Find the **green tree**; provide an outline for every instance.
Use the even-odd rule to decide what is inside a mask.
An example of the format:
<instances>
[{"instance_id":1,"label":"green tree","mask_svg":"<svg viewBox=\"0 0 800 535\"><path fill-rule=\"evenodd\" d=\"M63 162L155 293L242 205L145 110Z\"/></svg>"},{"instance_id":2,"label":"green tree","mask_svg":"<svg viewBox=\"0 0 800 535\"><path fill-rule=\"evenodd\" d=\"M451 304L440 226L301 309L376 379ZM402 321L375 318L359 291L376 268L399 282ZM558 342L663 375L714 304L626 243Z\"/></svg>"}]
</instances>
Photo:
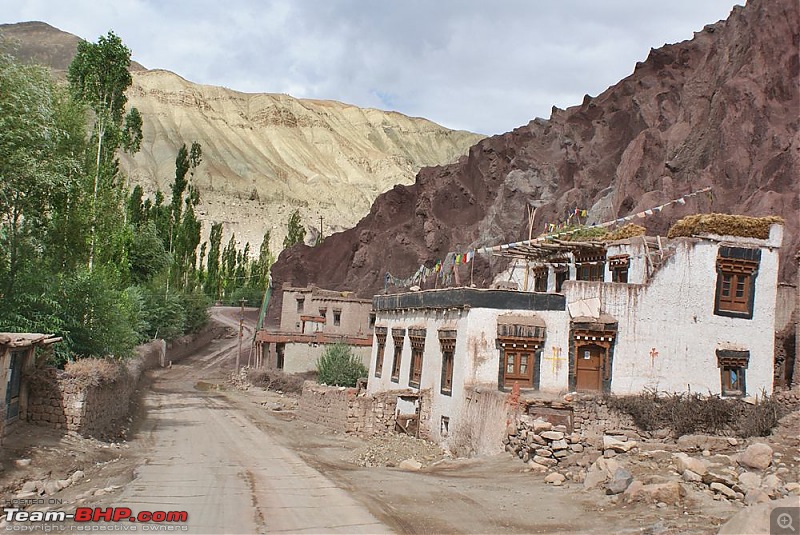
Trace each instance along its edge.
<instances>
[{"instance_id":1,"label":"green tree","mask_svg":"<svg viewBox=\"0 0 800 535\"><path fill-rule=\"evenodd\" d=\"M287 235L283 242L284 249L304 241L306 234L306 229L302 226L299 210L295 210L289 217L287 228Z\"/></svg>"},{"instance_id":2,"label":"green tree","mask_svg":"<svg viewBox=\"0 0 800 535\"><path fill-rule=\"evenodd\" d=\"M214 223L211 228L209 239L209 252L207 260L207 264L205 286L205 292L212 300L216 301L220 299L221 278L220 267L221 244L222 236L222 223Z\"/></svg>"},{"instance_id":3,"label":"green tree","mask_svg":"<svg viewBox=\"0 0 800 535\"><path fill-rule=\"evenodd\" d=\"M101 36L96 44L82 41L78 44L76 55L70 65L67 77L74 97L88 105L93 111L92 139L93 143L93 169L89 255L88 264L90 272L95 262L97 243L98 225L113 227L119 215L118 210L121 197L116 181L118 172L116 152L120 148L132 153L138 151L141 140L141 117L138 111L133 109L124 115L127 99L125 92L132 82L129 70L131 52L111 30L106 36ZM106 227L101 234L107 238L111 234Z\"/></svg>"},{"instance_id":4,"label":"green tree","mask_svg":"<svg viewBox=\"0 0 800 535\"><path fill-rule=\"evenodd\" d=\"M351 387L355 386L359 378L366 377L368 371L360 359L352 353L350 347L342 343L337 343L332 345L328 345L323 353L319 358L316 365L318 376L318 382L332 386L342 386Z\"/></svg>"}]
</instances>

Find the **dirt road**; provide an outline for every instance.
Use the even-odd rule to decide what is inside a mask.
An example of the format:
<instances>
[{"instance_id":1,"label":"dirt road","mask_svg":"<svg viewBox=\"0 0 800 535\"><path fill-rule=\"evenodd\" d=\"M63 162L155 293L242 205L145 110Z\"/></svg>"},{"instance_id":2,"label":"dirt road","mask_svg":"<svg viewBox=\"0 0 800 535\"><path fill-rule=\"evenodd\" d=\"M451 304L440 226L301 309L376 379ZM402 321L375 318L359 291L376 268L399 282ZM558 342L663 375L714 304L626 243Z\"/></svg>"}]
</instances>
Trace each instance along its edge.
<instances>
[{"instance_id":1,"label":"dirt road","mask_svg":"<svg viewBox=\"0 0 800 535\"><path fill-rule=\"evenodd\" d=\"M270 532L383 533L391 531L363 506L288 449L278 443L237 410L234 404L208 382L229 366L239 349L238 336L215 342L203 352L156 375L151 391L144 398L144 409L147 415L139 432L146 445L147 459L135 472L135 479L120 492L93 505L124 507L137 511L187 511L189 520L187 524L190 533L263 533ZM234 309L215 309L216 317L238 329L238 311ZM253 332L247 325L244 340L250 341Z\"/></svg>"}]
</instances>

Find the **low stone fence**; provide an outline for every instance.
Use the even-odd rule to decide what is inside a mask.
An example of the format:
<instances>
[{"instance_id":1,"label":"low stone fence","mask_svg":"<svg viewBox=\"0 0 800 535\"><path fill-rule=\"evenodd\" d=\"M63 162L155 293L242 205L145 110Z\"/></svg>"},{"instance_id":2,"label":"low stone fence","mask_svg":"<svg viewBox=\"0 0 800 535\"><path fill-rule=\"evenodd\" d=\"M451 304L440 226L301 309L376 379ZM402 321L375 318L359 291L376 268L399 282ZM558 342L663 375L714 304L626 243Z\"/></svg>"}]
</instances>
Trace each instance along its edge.
<instances>
[{"instance_id":1,"label":"low stone fence","mask_svg":"<svg viewBox=\"0 0 800 535\"><path fill-rule=\"evenodd\" d=\"M337 431L369 435L394 431L396 422L395 414L397 407L398 397L411 395L416 396L411 391L403 390L385 392L374 395L368 395L356 388L336 387L321 385L312 381L305 381L299 402L298 413L301 418ZM425 406L424 395L419 402Z\"/></svg>"},{"instance_id":2,"label":"low stone fence","mask_svg":"<svg viewBox=\"0 0 800 535\"><path fill-rule=\"evenodd\" d=\"M136 396L141 376L145 371L167 365L171 361L177 361L225 333L228 328L216 323L212 323L195 336L185 337L168 344L162 340L156 340L137 347L137 356L122 363L113 380L74 376L64 371L53 368L36 368L31 376L25 379L30 388L26 418L30 422L62 430L72 434L102 438L124 436L130 416L131 405Z\"/></svg>"}]
</instances>

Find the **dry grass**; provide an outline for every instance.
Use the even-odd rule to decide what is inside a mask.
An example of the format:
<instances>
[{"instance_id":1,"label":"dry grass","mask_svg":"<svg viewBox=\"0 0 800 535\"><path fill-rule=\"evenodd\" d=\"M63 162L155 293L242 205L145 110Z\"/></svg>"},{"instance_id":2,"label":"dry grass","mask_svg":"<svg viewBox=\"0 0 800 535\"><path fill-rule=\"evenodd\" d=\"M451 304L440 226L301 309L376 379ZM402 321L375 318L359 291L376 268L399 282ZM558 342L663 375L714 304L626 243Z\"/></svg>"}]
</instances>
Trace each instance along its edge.
<instances>
[{"instance_id":1,"label":"dry grass","mask_svg":"<svg viewBox=\"0 0 800 535\"><path fill-rule=\"evenodd\" d=\"M122 364L118 361L110 359L88 358L84 358L73 361L67 362L64 367L65 372L78 383L84 386L96 386L106 383L112 383L118 380L124 376L126 372Z\"/></svg>"},{"instance_id":2,"label":"dry grass","mask_svg":"<svg viewBox=\"0 0 800 535\"><path fill-rule=\"evenodd\" d=\"M611 231L601 227L587 227L567 235L563 239L571 241L615 241L645 235L647 230L643 227L632 223L630 223Z\"/></svg>"},{"instance_id":3,"label":"dry grass","mask_svg":"<svg viewBox=\"0 0 800 535\"><path fill-rule=\"evenodd\" d=\"M777 223L784 224L783 218L777 216L757 217L723 214L697 214L682 218L671 227L668 233L668 238L689 237L704 234L711 234L768 239L771 225Z\"/></svg>"},{"instance_id":4,"label":"dry grass","mask_svg":"<svg viewBox=\"0 0 800 535\"><path fill-rule=\"evenodd\" d=\"M776 425L781 415L780 405L772 398L762 394L753 405L737 399L723 399L716 395L704 396L697 393L677 393L661 395L653 391L646 391L640 394L625 396L607 396L607 403L610 408L630 415L639 428L646 431L654 431L658 429L669 429L674 437L695 433L710 434L735 434L741 437L767 436Z\"/></svg>"},{"instance_id":5,"label":"dry grass","mask_svg":"<svg viewBox=\"0 0 800 535\"><path fill-rule=\"evenodd\" d=\"M252 385L264 388L268 390L279 391L286 393L293 393L298 394L302 393L303 381L316 379L316 372L309 372L289 374L277 369L250 369L247 373L247 379Z\"/></svg>"}]
</instances>

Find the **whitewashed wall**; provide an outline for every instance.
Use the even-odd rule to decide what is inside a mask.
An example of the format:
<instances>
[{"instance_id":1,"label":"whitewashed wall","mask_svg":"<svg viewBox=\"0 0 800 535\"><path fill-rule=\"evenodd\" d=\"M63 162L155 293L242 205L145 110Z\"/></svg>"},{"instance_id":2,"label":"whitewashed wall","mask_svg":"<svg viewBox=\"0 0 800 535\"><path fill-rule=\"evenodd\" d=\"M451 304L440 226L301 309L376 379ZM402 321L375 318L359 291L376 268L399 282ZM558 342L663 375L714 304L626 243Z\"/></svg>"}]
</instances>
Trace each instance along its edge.
<instances>
[{"instance_id":1,"label":"whitewashed wall","mask_svg":"<svg viewBox=\"0 0 800 535\"><path fill-rule=\"evenodd\" d=\"M615 393L634 393L649 388L665 391L690 391L717 394L721 391L720 373L717 364L716 349L722 347L750 350L750 362L745 374L747 394L757 394L762 389L772 392L775 312L778 260L777 250L763 249L756 283L753 319L734 318L714 315L718 243L713 241L681 239L675 242L676 252L655 274L648 285L597 283L570 281L563 284L568 303L598 296L603 311L618 319L619 329L615 343L611 390ZM724 244L742 247L764 245L764 240L738 240ZM655 358L650 355L653 348L659 353Z\"/></svg>"}]
</instances>

